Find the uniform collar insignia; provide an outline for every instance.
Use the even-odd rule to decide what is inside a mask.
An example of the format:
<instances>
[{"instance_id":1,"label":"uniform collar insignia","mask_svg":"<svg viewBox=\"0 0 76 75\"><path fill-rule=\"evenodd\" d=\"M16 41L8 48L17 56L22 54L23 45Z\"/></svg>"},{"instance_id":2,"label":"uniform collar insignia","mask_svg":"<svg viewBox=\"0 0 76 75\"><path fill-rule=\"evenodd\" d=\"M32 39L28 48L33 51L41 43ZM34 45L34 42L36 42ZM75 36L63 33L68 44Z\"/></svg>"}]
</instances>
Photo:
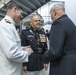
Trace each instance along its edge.
<instances>
[{"instance_id":1,"label":"uniform collar insignia","mask_svg":"<svg viewBox=\"0 0 76 75\"><path fill-rule=\"evenodd\" d=\"M10 23L11 24L10 20L6 19L5 18L6 23Z\"/></svg>"}]
</instances>

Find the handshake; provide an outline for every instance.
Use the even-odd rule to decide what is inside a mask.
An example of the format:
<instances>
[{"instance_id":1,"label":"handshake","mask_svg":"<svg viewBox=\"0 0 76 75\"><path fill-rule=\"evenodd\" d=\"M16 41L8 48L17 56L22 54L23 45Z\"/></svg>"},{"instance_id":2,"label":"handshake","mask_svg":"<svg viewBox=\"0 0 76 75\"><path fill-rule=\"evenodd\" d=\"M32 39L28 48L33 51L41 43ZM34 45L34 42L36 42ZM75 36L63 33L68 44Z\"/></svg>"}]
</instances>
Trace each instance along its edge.
<instances>
[{"instance_id":1,"label":"handshake","mask_svg":"<svg viewBox=\"0 0 76 75\"><path fill-rule=\"evenodd\" d=\"M32 55L30 54L34 52L33 51L30 46L26 46L21 49L25 51L29 54L27 55Z\"/></svg>"}]
</instances>

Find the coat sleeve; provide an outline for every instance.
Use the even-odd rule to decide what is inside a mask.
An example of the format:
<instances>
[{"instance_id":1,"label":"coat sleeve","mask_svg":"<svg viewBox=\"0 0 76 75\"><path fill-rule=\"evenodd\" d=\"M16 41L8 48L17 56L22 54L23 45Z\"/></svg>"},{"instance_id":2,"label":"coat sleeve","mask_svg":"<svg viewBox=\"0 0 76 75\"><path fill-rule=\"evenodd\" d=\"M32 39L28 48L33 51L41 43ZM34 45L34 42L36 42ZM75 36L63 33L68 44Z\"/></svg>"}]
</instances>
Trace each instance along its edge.
<instances>
[{"instance_id":1,"label":"coat sleeve","mask_svg":"<svg viewBox=\"0 0 76 75\"><path fill-rule=\"evenodd\" d=\"M44 61L45 63L50 61L54 61L58 59L62 56L63 45L64 45L65 34L63 25L59 22L58 21L54 23L53 24L51 28L49 40L50 42L49 48L50 47L48 51L44 54Z\"/></svg>"},{"instance_id":2,"label":"coat sleeve","mask_svg":"<svg viewBox=\"0 0 76 75\"><path fill-rule=\"evenodd\" d=\"M0 45L3 52L7 59L14 62L19 62L19 63L28 62L28 53L25 51L23 51L20 44L20 40L17 32L15 28L13 25L8 25L7 24L4 26L0 28ZM7 25L7 26L6 26Z\"/></svg>"}]
</instances>

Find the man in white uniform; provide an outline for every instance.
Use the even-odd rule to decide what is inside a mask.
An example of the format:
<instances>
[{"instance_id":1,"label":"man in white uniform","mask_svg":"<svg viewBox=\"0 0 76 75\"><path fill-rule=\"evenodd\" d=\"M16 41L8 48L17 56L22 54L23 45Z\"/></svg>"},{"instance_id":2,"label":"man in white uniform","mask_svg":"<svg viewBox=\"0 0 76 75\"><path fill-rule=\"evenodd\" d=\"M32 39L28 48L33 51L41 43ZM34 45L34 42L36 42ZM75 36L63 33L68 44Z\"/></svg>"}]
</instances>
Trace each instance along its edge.
<instances>
[{"instance_id":1,"label":"man in white uniform","mask_svg":"<svg viewBox=\"0 0 76 75\"><path fill-rule=\"evenodd\" d=\"M0 25L0 75L21 75L22 65L23 62L28 62L28 55L29 55L33 52L31 48L30 47L30 46L22 48L21 49L20 39L18 34L15 28L15 23L20 21L22 10L20 6L13 2L9 2L11 3L8 3L7 8L6 16L1 20Z\"/></svg>"}]
</instances>

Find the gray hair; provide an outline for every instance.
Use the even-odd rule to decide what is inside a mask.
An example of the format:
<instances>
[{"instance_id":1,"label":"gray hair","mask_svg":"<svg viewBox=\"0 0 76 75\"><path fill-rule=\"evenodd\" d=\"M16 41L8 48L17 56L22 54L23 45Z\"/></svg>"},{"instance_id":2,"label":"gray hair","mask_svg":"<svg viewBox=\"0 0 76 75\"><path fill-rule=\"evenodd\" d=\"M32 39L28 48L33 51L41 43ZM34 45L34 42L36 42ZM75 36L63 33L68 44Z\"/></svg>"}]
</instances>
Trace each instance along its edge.
<instances>
[{"instance_id":1,"label":"gray hair","mask_svg":"<svg viewBox=\"0 0 76 75\"><path fill-rule=\"evenodd\" d=\"M55 3L52 7L52 9L59 10L63 10L65 13L65 8L63 3L59 2L60 3Z\"/></svg>"},{"instance_id":2,"label":"gray hair","mask_svg":"<svg viewBox=\"0 0 76 75\"><path fill-rule=\"evenodd\" d=\"M33 18L33 17L37 16L41 18L40 15L36 14L33 14L30 19L30 22Z\"/></svg>"}]
</instances>

